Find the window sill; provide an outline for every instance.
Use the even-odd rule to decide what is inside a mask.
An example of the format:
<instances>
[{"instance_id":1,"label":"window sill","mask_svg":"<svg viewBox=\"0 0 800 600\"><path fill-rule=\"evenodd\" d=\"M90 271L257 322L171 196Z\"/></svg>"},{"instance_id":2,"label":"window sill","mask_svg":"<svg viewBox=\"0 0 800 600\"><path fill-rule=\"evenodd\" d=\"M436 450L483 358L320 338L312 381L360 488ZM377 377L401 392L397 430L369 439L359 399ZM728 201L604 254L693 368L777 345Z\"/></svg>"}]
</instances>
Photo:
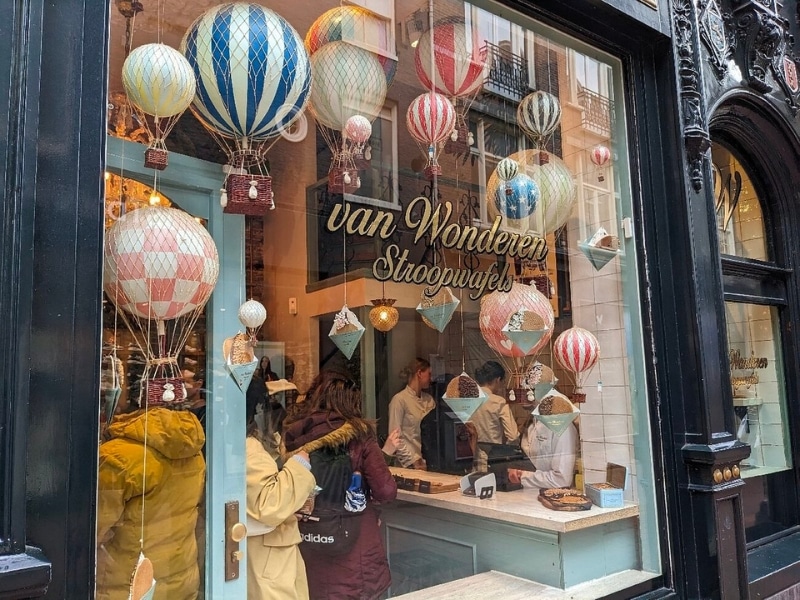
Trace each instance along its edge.
<instances>
[{"instance_id":1,"label":"window sill","mask_svg":"<svg viewBox=\"0 0 800 600\"><path fill-rule=\"evenodd\" d=\"M770 543L765 544L751 550L747 554L747 560L748 576L751 598L764 598L772 595L797 583L800 578L800 531L780 538Z\"/></svg>"},{"instance_id":2,"label":"window sill","mask_svg":"<svg viewBox=\"0 0 800 600\"><path fill-rule=\"evenodd\" d=\"M0 556L0 600L12 600L42 597L46 592L52 577L52 565L37 548L27 547L25 553L4 556Z\"/></svg>"}]
</instances>

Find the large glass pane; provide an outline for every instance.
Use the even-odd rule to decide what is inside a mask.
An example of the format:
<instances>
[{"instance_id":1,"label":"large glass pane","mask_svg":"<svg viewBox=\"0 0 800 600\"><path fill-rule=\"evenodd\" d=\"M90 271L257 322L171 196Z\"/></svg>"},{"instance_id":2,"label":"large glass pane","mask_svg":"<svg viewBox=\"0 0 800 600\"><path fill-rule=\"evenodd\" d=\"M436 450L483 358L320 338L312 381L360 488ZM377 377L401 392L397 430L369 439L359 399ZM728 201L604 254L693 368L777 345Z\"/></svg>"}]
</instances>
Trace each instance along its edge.
<instances>
[{"instance_id":1,"label":"large glass pane","mask_svg":"<svg viewBox=\"0 0 800 600\"><path fill-rule=\"evenodd\" d=\"M380 524L370 509L360 531L379 552L366 580L342 582L355 596L395 595L490 571L527 578L543 593L582 597L595 580L605 578L607 594L661 574L661 556L642 322L622 63L617 58L489 0L416 3L382 1L291 3L261 0L304 38L314 69L313 91L303 119L264 143L261 166L237 164L237 153L223 154L189 112L181 118L167 141L172 153L168 173L193 185L201 159L234 167L203 164L203 173L218 172L217 189L233 176L269 174L275 209L248 219L246 229L227 189L225 215L216 207L206 224L228 240L221 261L233 290L237 287L231 265L247 264L239 277L265 305L269 317L258 334L255 353L270 360L269 402L261 401L249 431L276 456L281 440L289 451L298 437L296 416L316 405L303 399L320 373L334 372L361 395L360 415L373 420L381 442L398 429L401 441L385 445L387 466L365 474L368 506L381 502ZM202 8L183 9L126 20L115 15L110 88L120 94L126 25L138 44L159 39L175 48ZM311 586L330 585L344 572L361 572L344 557L329 559L309 549L313 534L299 545ZM208 445L210 490L235 469L237 439ZM276 542L275 534L261 527L250 537L243 560L266 577L274 576L260 551ZM182 354L181 377L191 371L199 381L204 340L200 321ZM111 134L146 143L137 119L127 113L112 117ZM225 507L208 505L209 561L223 550L215 524ZM223 421L241 417L237 404L215 392L208 406ZM460 490L461 477L494 476L493 490ZM239 310L233 301L213 310L209 327ZM208 357L219 356L222 339L207 339ZM228 379L221 360L208 363L209 373ZM399 486L395 503L393 485L376 485L375 471ZM200 84L225 85L216 72ZM294 515L280 524L295 532ZM209 566L206 585L220 575ZM214 42L207 52L220 52L224 43ZM258 84L272 94L283 87ZM217 69L236 67L219 58ZM245 230L249 239L230 241Z\"/></svg>"},{"instance_id":2,"label":"large glass pane","mask_svg":"<svg viewBox=\"0 0 800 600\"><path fill-rule=\"evenodd\" d=\"M776 474L791 469L792 465L778 314L778 308L760 305L726 302L726 319L733 400L738 439L752 446L750 457L741 463L741 476L748 481L743 494L745 520L748 541L762 538L786 527L775 504L775 495L770 493L770 486L777 485Z\"/></svg>"},{"instance_id":3,"label":"large glass pane","mask_svg":"<svg viewBox=\"0 0 800 600\"><path fill-rule=\"evenodd\" d=\"M758 194L749 176L739 160L725 147L717 143L712 143L715 206L717 218L718 241L720 252L724 254L765 261L769 259L766 240L764 219Z\"/></svg>"}]
</instances>

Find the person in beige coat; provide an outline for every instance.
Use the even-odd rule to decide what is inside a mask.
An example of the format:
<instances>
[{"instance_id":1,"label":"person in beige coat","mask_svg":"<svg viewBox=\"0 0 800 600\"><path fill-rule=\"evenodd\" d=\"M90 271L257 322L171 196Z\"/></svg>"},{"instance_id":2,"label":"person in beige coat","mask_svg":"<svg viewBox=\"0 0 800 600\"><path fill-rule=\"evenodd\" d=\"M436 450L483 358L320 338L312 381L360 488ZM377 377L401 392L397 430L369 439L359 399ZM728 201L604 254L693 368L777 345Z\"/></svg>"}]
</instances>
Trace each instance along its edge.
<instances>
[{"instance_id":1,"label":"person in beige coat","mask_svg":"<svg viewBox=\"0 0 800 600\"><path fill-rule=\"evenodd\" d=\"M247 558L247 600L307 600L309 596L305 565L298 546L301 538L295 514L304 504L316 486L307 452L298 452L280 469L261 441L255 421L255 402L248 401L247 406L248 435L246 439L246 464L247 478L246 507L248 519Z\"/></svg>"}]
</instances>

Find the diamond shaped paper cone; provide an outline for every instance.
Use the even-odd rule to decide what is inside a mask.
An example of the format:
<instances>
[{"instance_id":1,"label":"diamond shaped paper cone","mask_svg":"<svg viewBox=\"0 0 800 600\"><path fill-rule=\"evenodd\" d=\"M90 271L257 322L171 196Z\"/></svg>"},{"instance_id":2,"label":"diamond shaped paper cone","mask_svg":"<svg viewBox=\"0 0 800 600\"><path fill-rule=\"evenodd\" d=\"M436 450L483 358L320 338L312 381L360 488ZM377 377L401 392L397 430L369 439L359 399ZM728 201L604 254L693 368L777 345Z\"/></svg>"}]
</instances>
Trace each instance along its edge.
<instances>
[{"instance_id":1,"label":"diamond shaped paper cone","mask_svg":"<svg viewBox=\"0 0 800 600\"><path fill-rule=\"evenodd\" d=\"M548 329L519 331L513 331L504 329L503 331L504 335L516 345L526 356L530 351L541 339L549 330Z\"/></svg>"},{"instance_id":2,"label":"diamond shaped paper cone","mask_svg":"<svg viewBox=\"0 0 800 600\"><path fill-rule=\"evenodd\" d=\"M536 415L536 418L542 422L547 428L554 432L555 436L560 436L577 417L580 412L574 412L570 413L553 415ZM535 410L533 414L537 414Z\"/></svg>"},{"instance_id":3,"label":"diamond shaped paper cone","mask_svg":"<svg viewBox=\"0 0 800 600\"><path fill-rule=\"evenodd\" d=\"M452 412L465 424L471 417L474 412L482 405L486 398L484 395L483 397L473 398L449 398L443 397L443 399Z\"/></svg>"},{"instance_id":4,"label":"diamond shaped paper cone","mask_svg":"<svg viewBox=\"0 0 800 600\"><path fill-rule=\"evenodd\" d=\"M453 302L424 308L419 304L416 310L433 325L434 328L440 332L443 332L445 328L450 321L460 301L457 299Z\"/></svg>"},{"instance_id":5,"label":"diamond shaped paper cone","mask_svg":"<svg viewBox=\"0 0 800 600\"><path fill-rule=\"evenodd\" d=\"M329 334L329 337L349 360L353 354L365 330L362 326L362 328L352 331L341 333L333 333Z\"/></svg>"},{"instance_id":6,"label":"diamond shaped paper cone","mask_svg":"<svg viewBox=\"0 0 800 600\"><path fill-rule=\"evenodd\" d=\"M234 379L237 385L243 393L246 393L254 373L258 366L258 360L247 363L234 364L232 363L226 363L226 366Z\"/></svg>"},{"instance_id":7,"label":"diamond shaped paper cone","mask_svg":"<svg viewBox=\"0 0 800 600\"><path fill-rule=\"evenodd\" d=\"M121 395L121 388L117 387L104 390L104 412L107 426L113 420L118 402Z\"/></svg>"},{"instance_id":8,"label":"diamond shaped paper cone","mask_svg":"<svg viewBox=\"0 0 800 600\"><path fill-rule=\"evenodd\" d=\"M535 398L540 399L549 393L555 386L555 382L546 382L534 385L533 388Z\"/></svg>"},{"instance_id":9,"label":"diamond shaped paper cone","mask_svg":"<svg viewBox=\"0 0 800 600\"><path fill-rule=\"evenodd\" d=\"M609 250L602 248L597 248L581 242L577 244L581 251L591 263L597 271L601 270L604 267L614 258L620 254L619 251Z\"/></svg>"}]
</instances>

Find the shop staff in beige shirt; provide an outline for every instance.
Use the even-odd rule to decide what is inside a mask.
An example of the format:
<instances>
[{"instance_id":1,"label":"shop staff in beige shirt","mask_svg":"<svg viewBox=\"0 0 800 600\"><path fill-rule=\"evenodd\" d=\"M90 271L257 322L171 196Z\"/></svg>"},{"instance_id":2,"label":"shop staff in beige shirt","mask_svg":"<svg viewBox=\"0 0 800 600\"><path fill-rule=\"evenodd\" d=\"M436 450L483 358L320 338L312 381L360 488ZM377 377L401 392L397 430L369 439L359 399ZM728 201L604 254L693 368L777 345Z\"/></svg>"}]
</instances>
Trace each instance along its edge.
<instances>
[{"instance_id":1,"label":"shop staff in beige shirt","mask_svg":"<svg viewBox=\"0 0 800 600\"><path fill-rule=\"evenodd\" d=\"M397 449L395 456L401 466L426 470L426 465L422 455L420 425L422 419L435 407L433 398L423 390L429 387L431 382L431 371L429 362L421 358L417 358L402 372L408 381L406 387L395 395L389 403L389 420L388 427L389 431L400 429L402 442Z\"/></svg>"},{"instance_id":2,"label":"shop staff in beige shirt","mask_svg":"<svg viewBox=\"0 0 800 600\"><path fill-rule=\"evenodd\" d=\"M476 381L488 395L487 399L483 403L473 414L470 420L475 425L479 442L483 442L495 444L509 444L515 442L519 436L518 429L510 409L502 395L505 390L505 370L501 364L496 361L490 360L476 370Z\"/></svg>"}]
</instances>

